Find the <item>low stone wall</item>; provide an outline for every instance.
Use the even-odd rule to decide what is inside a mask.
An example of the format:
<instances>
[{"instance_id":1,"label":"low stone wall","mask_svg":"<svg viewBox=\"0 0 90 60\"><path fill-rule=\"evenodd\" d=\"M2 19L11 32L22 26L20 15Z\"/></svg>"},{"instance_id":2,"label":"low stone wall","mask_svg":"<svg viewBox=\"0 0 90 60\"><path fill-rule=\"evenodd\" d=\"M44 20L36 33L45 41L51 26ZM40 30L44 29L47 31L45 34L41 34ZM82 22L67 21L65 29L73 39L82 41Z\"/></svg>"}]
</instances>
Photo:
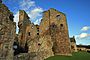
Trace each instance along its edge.
<instances>
[{"instance_id":1,"label":"low stone wall","mask_svg":"<svg viewBox=\"0 0 90 60\"><path fill-rule=\"evenodd\" d=\"M38 60L37 57L36 53L32 52L34 53L22 53L16 56L14 56L13 60Z\"/></svg>"},{"instance_id":2,"label":"low stone wall","mask_svg":"<svg viewBox=\"0 0 90 60\"><path fill-rule=\"evenodd\" d=\"M24 53L20 54L16 56L15 55L13 60L29 60L31 58L28 56L31 56L27 53Z\"/></svg>"},{"instance_id":3,"label":"low stone wall","mask_svg":"<svg viewBox=\"0 0 90 60\"><path fill-rule=\"evenodd\" d=\"M2 57L0 57L0 60L6 60L6 58Z\"/></svg>"}]
</instances>

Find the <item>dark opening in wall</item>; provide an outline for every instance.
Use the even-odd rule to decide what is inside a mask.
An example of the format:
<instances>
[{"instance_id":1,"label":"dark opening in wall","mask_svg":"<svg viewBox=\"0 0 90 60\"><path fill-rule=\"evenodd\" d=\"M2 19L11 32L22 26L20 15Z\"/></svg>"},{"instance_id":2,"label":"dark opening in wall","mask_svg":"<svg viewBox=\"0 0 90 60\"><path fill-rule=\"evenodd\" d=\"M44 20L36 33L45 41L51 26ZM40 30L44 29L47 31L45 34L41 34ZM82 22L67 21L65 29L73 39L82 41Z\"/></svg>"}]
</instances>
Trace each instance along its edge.
<instances>
[{"instance_id":1,"label":"dark opening in wall","mask_svg":"<svg viewBox=\"0 0 90 60\"><path fill-rule=\"evenodd\" d=\"M53 28L55 28L55 25L52 25Z\"/></svg>"},{"instance_id":2,"label":"dark opening in wall","mask_svg":"<svg viewBox=\"0 0 90 60\"><path fill-rule=\"evenodd\" d=\"M62 16L58 15L56 16L57 20L61 19L61 17Z\"/></svg>"},{"instance_id":3,"label":"dark opening in wall","mask_svg":"<svg viewBox=\"0 0 90 60\"><path fill-rule=\"evenodd\" d=\"M30 36L30 32L28 32L29 37Z\"/></svg>"},{"instance_id":4,"label":"dark opening in wall","mask_svg":"<svg viewBox=\"0 0 90 60\"><path fill-rule=\"evenodd\" d=\"M28 45L26 41L25 46L24 48L20 46L18 41L15 41L13 44L14 56L19 54L22 53L28 53Z\"/></svg>"},{"instance_id":5,"label":"dark opening in wall","mask_svg":"<svg viewBox=\"0 0 90 60\"><path fill-rule=\"evenodd\" d=\"M8 48L8 46L5 46L5 48Z\"/></svg>"},{"instance_id":6,"label":"dark opening in wall","mask_svg":"<svg viewBox=\"0 0 90 60\"><path fill-rule=\"evenodd\" d=\"M14 56L19 54L20 53L18 41L15 41L13 44Z\"/></svg>"},{"instance_id":7,"label":"dark opening in wall","mask_svg":"<svg viewBox=\"0 0 90 60\"><path fill-rule=\"evenodd\" d=\"M39 33L36 34L39 35Z\"/></svg>"},{"instance_id":8,"label":"dark opening in wall","mask_svg":"<svg viewBox=\"0 0 90 60\"><path fill-rule=\"evenodd\" d=\"M41 46L40 42L39 44L38 42L38 46Z\"/></svg>"},{"instance_id":9,"label":"dark opening in wall","mask_svg":"<svg viewBox=\"0 0 90 60\"><path fill-rule=\"evenodd\" d=\"M12 22L14 17L12 14L10 14L9 18Z\"/></svg>"},{"instance_id":10,"label":"dark opening in wall","mask_svg":"<svg viewBox=\"0 0 90 60\"><path fill-rule=\"evenodd\" d=\"M74 46L71 46L72 49L74 49Z\"/></svg>"},{"instance_id":11,"label":"dark opening in wall","mask_svg":"<svg viewBox=\"0 0 90 60\"><path fill-rule=\"evenodd\" d=\"M25 46L25 53L28 53L28 45L26 41Z\"/></svg>"},{"instance_id":12,"label":"dark opening in wall","mask_svg":"<svg viewBox=\"0 0 90 60\"><path fill-rule=\"evenodd\" d=\"M63 24L60 24L61 27L63 27Z\"/></svg>"},{"instance_id":13,"label":"dark opening in wall","mask_svg":"<svg viewBox=\"0 0 90 60\"><path fill-rule=\"evenodd\" d=\"M37 29L39 29L38 27Z\"/></svg>"},{"instance_id":14,"label":"dark opening in wall","mask_svg":"<svg viewBox=\"0 0 90 60\"><path fill-rule=\"evenodd\" d=\"M38 30L37 30L38 32L40 31Z\"/></svg>"}]
</instances>

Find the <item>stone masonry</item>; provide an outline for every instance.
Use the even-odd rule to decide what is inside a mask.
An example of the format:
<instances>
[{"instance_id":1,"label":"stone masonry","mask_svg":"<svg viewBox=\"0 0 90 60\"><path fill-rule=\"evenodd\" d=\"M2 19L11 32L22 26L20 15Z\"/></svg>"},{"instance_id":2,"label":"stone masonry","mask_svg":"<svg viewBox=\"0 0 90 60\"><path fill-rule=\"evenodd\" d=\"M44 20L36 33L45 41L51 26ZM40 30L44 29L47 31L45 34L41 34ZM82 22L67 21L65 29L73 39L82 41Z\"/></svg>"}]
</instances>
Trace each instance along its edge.
<instances>
[{"instance_id":1,"label":"stone masonry","mask_svg":"<svg viewBox=\"0 0 90 60\"><path fill-rule=\"evenodd\" d=\"M57 10L52 8L48 10L43 12L43 16L40 24L39 25L35 25L32 23L31 22L29 17L25 11L23 10L19 10L19 20L18 24L19 30L18 34L16 36L15 28L16 30L16 24L17 23L13 22L13 18L14 18L12 11L11 13L10 11L2 2L2 0L0 0L0 60L43 60L49 57L56 55L65 55L70 56L71 54L71 49L69 36L68 32L68 28L65 14L61 12L57 11ZM18 53L18 50L14 50L13 48L17 49L17 47L19 48L19 52L17 56L16 54L14 57L14 52L17 51ZM13 45L15 42L16 39L17 44L18 45L14 46Z\"/></svg>"},{"instance_id":2,"label":"stone masonry","mask_svg":"<svg viewBox=\"0 0 90 60\"><path fill-rule=\"evenodd\" d=\"M40 36L46 35L50 35L51 37L51 39L53 43L53 47L52 48L55 55L70 55L71 53L71 52L70 48L71 50L70 46L70 42L69 38L68 31L67 23L65 14L56 10L52 8L47 11L45 11L41 22L40 25L39 29L40 27Z\"/></svg>"},{"instance_id":3,"label":"stone masonry","mask_svg":"<svg viewBox=\"0 0 90 60\"><path fill-rule=\"evenodd\" d=\"M65 14L56 10L52 8L47 11L43 12L43 17L41 21L40 25L35 25L29 21L29 18L25 11L21 10L19 12L19 39L20 43L23 43L19 45L23 46L21 47L25 47L25 43L27 42L28 46L28 53L35 53L37 58L41 58L37 60L42 60L47 58L51 56L58 55L71 55L71 49L69 37L68 33L68 29L67 25L66 18Z\"/></svg>"},{"instance_id":4,"label":"stone masonry","mask_svg":"<svg viewBox=\"0 0 90 60\"><path fill-rule=\"evenodd\" d=\"M74 36L70 38L71 44L71 51L73 52L77 52L77 49L75 37Z\"/></svg>"},{"instance_id":5,"label":"stone masonry","mask_svg":"<svg viewBox=\"0 0 90 60\"><path fill-rule=\"evenodd\" d=\"M13 58L13 44L15 36L15 24L17 23L13 22L13 18L14 18L12 11L11 13L10 11L4 4L0 3L0 60L4 60L1 58L4 58L6 60L12 60Z\"/></svg>"}]
</instances>

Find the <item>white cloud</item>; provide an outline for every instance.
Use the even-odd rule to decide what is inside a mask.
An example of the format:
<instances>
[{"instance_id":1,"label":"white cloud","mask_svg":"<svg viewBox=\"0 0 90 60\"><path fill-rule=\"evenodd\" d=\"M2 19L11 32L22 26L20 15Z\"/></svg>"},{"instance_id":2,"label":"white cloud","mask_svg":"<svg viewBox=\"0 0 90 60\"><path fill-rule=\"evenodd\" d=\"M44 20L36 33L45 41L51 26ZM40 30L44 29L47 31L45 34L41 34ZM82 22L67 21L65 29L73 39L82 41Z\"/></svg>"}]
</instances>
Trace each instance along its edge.
<instances>
[{"instance_id":1,"label":"white cloud","mask_svg":"<svg viewBox=\"0 0 90 60\"><path fill-rule=\"evenodd\" d=\"M34 22L35 26L37 23L39 25L42 18L38 19Z\"/></svg>"},{"instance_id":2,"label":"white cloud","mask_svg":"<svg viewBox=\"0 0 90 60\"><path fill-rule=\"evenodd\" d=\"M22 9L26 11L32 7L35 6L35 1L27 0L22 0L20 3L20 7L19 5L20 9Z\"/></svg>"},{"instance_id":3,"label":"white cloud","mask_svg":"<svg viewBox=\"0 0 90 60\"><path fill-rule=\"evenodd\" d=\"M82 39L85 38L90 37L90 34L86 33L82 33L78 35L76 35L77 40L78 39Z\"/></svg>"},{"instance_id":4,"label":"white cloud","mask_svg":"<svg viewBox=\"0 0 90 60\"><path fill-rule=\"evenodd\" d=\"M37 7L35 3L35 1L29 0L21 0L18 2L16 3L19 3L19 9L24 10L25 10L30 18L31 22L33 22L35 24L39 24L41 20L43 9L41 7ZM18 32L18 28L19 30L18 26L19 16L19 12L18 11L14 12L17 13L13 16L16 16L14 18L14 22L16 22L16 27L17 25L16 32L17 34Z\"/></svg>"},{"instance_id":5,"label":"white cloud","mask_svg":"<svg viewBox=\"0 0 90 60\"><path fill-rule=\"evenodd\" d=\"M86 33L82 33L78 36L81 38L85 38L89 36L90 35Z\"/></svg>"},{"instance_id":6,"label":"white cloud","mask_svg":"<svg viewBox=\"0 0 90 60\"><path fill-rule=\"evenodd\" d=\"M24 0L20 2L20 7L19 5L20 9L25 10L30 18L31 22L34 22L32 23L36 22L36 20L41 18L42 16L42 14L40 14L44 11L43 10L41 7L37 7L35 3L35 1L29 0Z\"/></svg>"},{"instance_id":7,"label":"white cloud","mask_svg":"<svg viewBox=\"0 0 90 60\"><path fill-rule=\"evenodd\" d=\"M18 33L18 28L19 30L18 26L19 16L19 12L17 12L14 16L14 22L16 22L16 33Z\"/></svg>"},{"instance_id":8,"label":"white cloud","mask_svg":"<svg viewBox=\"0 0 90 60\"><path fill-rule=\"evenodd\" d=\"M43 10L42 8L37 8L39 7L35 8L29 12L28 13L28 14L32 21L33 19L36 20L37 20L38 17L40 17L39 20L41 18L42 14L40 14L44 11Z\"/></svg>"},{"instance_id":9,"label":"white cloud","mask_svg":"<svg viewBox=\"0 0 90 60\"><path fill-rule=\"evenodd\" d=\"M80 30L85 31L86 31L90 29L90 27L89 26L85 26Z\"/></svg>"},{"instance_id":10,"label":"white cloud","mask_svg":"<svg viewBox=\"0 0 90 60\"><path fill-rule=\"evenodd\" d=\"M19 17L19 12L17 12L14 16L14 23L15 21L17 26L18 25Z\"/></svg>"}]
</instances>

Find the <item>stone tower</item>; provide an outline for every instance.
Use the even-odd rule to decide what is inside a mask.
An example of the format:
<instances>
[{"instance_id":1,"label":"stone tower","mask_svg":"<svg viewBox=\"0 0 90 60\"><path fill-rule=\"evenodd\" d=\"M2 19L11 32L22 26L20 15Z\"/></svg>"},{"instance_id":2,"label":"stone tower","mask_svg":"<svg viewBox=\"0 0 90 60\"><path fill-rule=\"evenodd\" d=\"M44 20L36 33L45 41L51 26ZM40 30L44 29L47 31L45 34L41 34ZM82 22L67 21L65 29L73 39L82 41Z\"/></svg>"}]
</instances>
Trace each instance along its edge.
<instances>
[{"instance_id":1,"label":"stone tower","mask_svg":"<svg viewBox=\"0 0 90 60\"><path fill-rule=\"evenodd\" d=\"M13 60L13 44L15 36L15 30L16 26L15 28L16 23L12 21L14 20L13 19L14 17L12 12L10 12L10 11L5 5L1 3L1 0L0 1L0 47L1 45L0 50L0 57L3 58L5 58L5 60ZM3 59L0 59L1 60Z\"/></svg>"},{"instance_id":2,"label":"stone tower","mask_svg":"<svg viewBox=\"0 0 90 60\"><path fill-rule=\"evenodd\" d=\"M52 8L47 11L45 11L42 19L40 24L40 28L39 26L41 32L40 33L41 36L47 34L45 35L49 34L51 36L53 43L53 48L52 48L54 52L55 55L70 55L71 54L71 50L70 46L71 48L70 43L68 31L68 28L65 14L56 10Z\"/></svg>"},{"instance_id":3,"label":"stone tower","mask_svg":"<svg viewBox=\"0 0 90 60\"><path fill-rule=\"evenodd\" d=\"M28 42L35 38L37 34L37 30L36 26L32 23L31 22L29 19L29 17L25 11L24 10L20 10L19 13L19 21L18 25L19 29L19 38L20 46L24 48L26 43L27 42Z\"/></svg>"},{"instance_id":4,"label":"stone tower","mask_svg":"<svg viewBox=\"0 0 90 60\"><path fill-rule=\"evenodd\" d=\"M25 11L24 10L20 10L19 13L19 20L18 24L19 30L19 38L20 46L24 48L25 47L26 39L26 28L28 24L30 24L29 18Z\"/></svg>"}]
</instances>

